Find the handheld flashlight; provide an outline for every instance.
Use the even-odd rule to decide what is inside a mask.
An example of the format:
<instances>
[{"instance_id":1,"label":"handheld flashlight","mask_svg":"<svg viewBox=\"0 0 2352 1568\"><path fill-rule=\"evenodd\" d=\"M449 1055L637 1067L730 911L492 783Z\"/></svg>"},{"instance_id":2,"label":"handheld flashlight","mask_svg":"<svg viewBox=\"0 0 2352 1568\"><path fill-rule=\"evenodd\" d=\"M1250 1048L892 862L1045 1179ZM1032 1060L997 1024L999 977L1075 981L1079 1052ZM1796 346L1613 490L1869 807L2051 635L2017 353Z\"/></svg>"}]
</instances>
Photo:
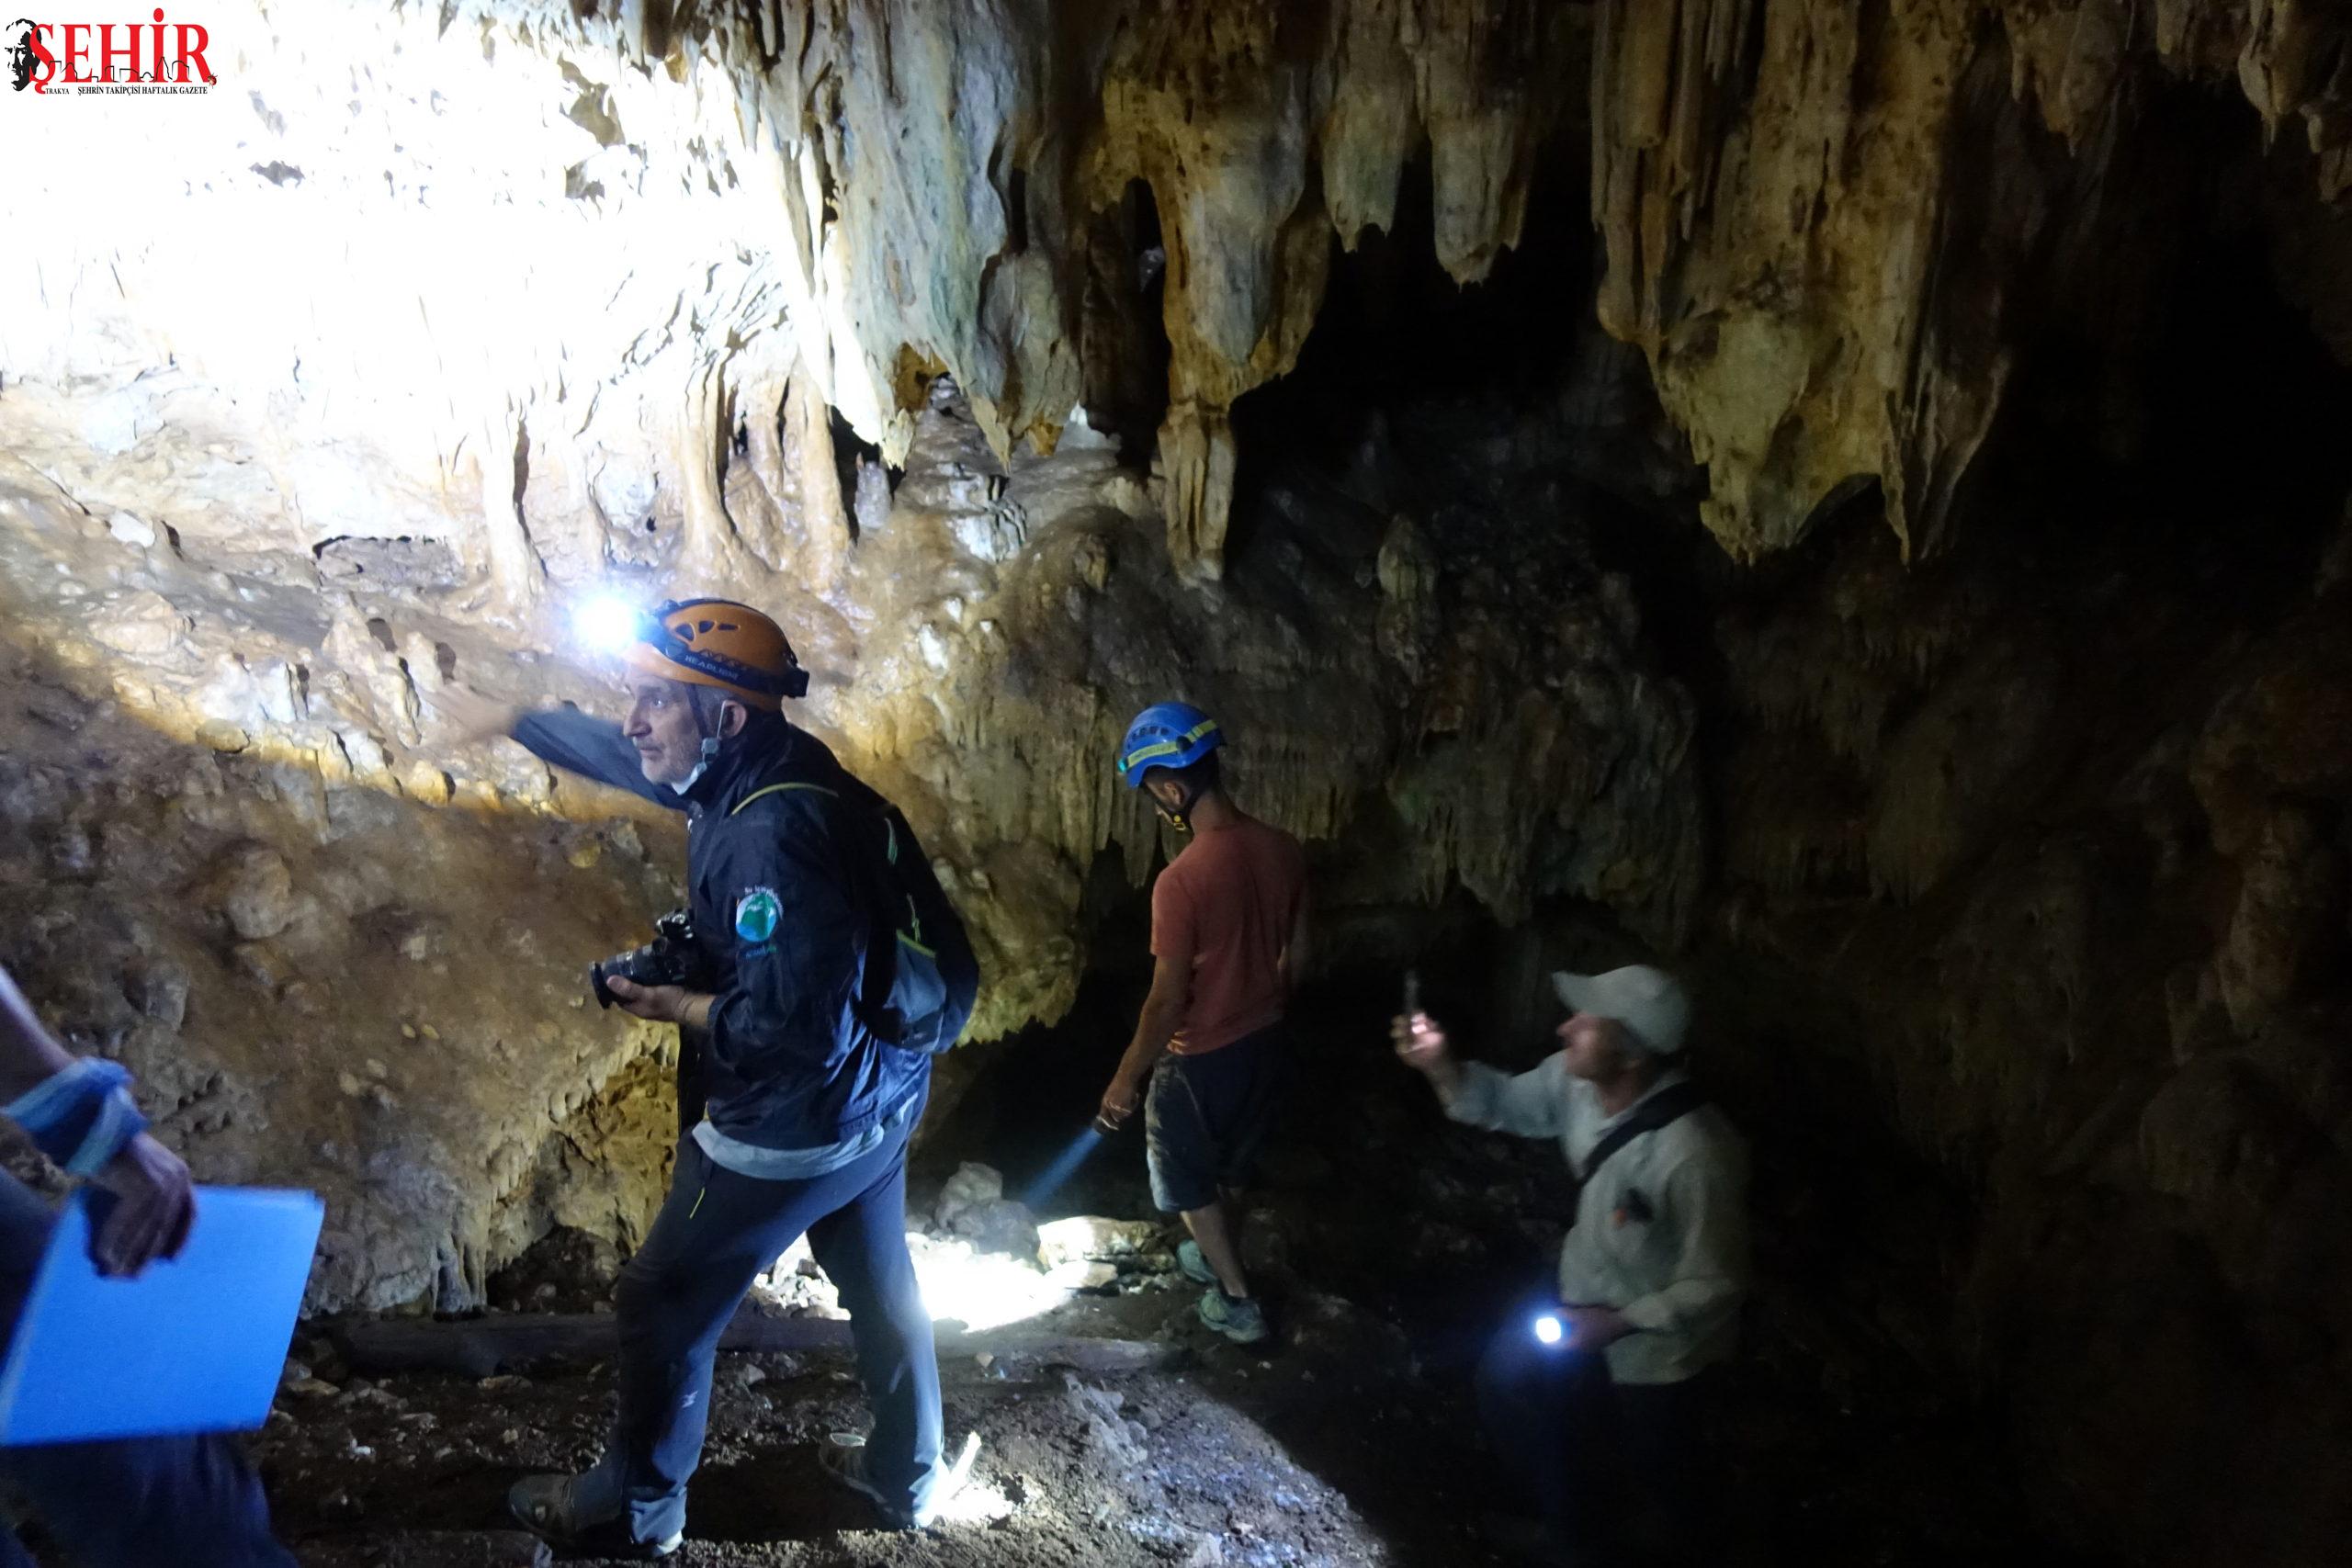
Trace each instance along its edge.
<instances>
[{"instance_id":1,"label":"handheld flashlight","mask_svg":"<svg viewBox=\"0 0 2352 1568\"><path fill-rule=\"evenodd\" d=\"M1555 1314L1546 1312L1538 1314L1532 1323L1532 1334L1538 1342L1547 1347L1555 1347L1564 1343L1566 1337L1566 1327L1561 1317Z\"/></svg>"}]
</instances>

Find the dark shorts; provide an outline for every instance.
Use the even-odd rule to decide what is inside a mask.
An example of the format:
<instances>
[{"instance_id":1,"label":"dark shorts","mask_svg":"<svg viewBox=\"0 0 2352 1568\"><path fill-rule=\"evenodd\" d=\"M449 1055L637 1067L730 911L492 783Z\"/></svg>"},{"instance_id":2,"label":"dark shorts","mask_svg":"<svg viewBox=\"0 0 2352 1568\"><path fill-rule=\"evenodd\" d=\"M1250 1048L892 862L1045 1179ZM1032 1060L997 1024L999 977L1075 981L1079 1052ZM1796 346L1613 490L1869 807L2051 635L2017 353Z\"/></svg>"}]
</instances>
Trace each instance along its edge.
<instances>
[{"instance_id":1,"label":"dark shorts","mask_svg":"<svg viewBox=\"0 0 2352 1568\"><path fill-rule=\"evenodd\" d=\"M1166 1055L1150 1080L1146 1107L1147 1155L1154 1201L1162 1212L1176 1213L1206 1207L1217 1200L1220 1190L1244 1187L1273 1119L1289 1070L1289 1043L1284 1027L1277 1023L1216 1051L1198 1055Z\"/></svg>"}]
</instances>

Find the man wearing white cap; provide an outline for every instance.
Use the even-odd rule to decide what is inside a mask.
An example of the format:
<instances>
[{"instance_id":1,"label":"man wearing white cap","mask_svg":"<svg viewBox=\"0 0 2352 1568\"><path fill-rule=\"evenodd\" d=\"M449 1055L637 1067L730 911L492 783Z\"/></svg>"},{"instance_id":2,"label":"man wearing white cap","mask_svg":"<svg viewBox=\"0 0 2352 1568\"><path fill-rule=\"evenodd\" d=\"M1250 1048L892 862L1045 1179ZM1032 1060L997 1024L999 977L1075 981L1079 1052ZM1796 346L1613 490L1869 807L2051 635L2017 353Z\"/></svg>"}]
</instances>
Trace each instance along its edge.
<instances>
[{"instance_id":1,"label":"man wearing white cap","mask_svg":"<svg viewBox=\"0 0 2352 1568\"><path fill-rule=\"evenodd\" d=\"M1425 1013L1396 1021L1397 1054L1433 1083L1452 1120L1522 1136L1557 1139L1580 1188L1577 1216L1561 1251L1557 1297L1504 1325L1479 1369L1480 1405L1498 1452L1538 1504L1543 1526L1515 1532L1512 1543L1548 1562L1601 1565L1619 1560L1630 1500L1646 1495L1676 1560L1697 1561L1713 1551L1719 1532L1720 1489L1709 1472L1702 1421L1712 1370L1732 1354L1748 1271L1745 1144L1677 1066L1691 1010L1686 992L1670 975L1645 965L1590 976L1555 974L1554 986L1570 1015L1556 1030L1565 1049L1517 1077L1453 1056L1442 1030Z\"/></svg>"}]
</instances>

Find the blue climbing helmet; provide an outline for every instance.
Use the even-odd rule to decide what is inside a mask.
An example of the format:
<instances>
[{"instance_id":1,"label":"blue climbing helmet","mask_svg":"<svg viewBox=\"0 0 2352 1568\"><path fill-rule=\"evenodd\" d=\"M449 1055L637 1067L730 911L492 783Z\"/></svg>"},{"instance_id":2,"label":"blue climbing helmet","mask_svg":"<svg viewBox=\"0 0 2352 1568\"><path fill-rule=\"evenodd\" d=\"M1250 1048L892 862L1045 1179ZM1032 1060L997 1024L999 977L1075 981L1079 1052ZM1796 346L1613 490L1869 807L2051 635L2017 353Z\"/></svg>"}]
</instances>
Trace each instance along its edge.
<instances>
[{"instance_id":1,"label":"blue climbing helmet","mask_svg":"<svg viewBox=\"0 0 2352 1568\"><path fill-rule=\"evenodd\" d=\"M1148 706L1130 723L1115 765L1118 775L1132 789L1140 788L1145 774L1153 768L1180 769L1192 765L1224 745L1224 737L1216 723L1199 708L1182 702L1166 702Z\"/></svg>"}]
</instances>

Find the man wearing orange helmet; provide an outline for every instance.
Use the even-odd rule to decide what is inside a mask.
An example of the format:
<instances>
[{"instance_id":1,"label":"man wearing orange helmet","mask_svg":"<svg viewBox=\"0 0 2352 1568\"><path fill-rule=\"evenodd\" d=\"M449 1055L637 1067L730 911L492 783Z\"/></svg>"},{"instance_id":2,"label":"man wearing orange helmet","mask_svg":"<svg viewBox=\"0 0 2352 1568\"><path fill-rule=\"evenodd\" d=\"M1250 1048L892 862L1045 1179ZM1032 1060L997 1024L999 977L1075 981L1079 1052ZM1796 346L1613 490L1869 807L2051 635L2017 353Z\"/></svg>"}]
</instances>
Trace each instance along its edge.
<instances>
[{"instance_id":1,"label":"man wearing orange helmet","mask_svg":"<svg viewBox=\"0 0 2352 1568\"><path fill-rule=\"evenodd\" d=\"M669 1199L615 1292L621 1346L619 1412L602 1460L581 1476L534 1476L515 1485L509 1503L526 1527L560 1547L604 1555L665 1557L683 1540L686 1487L702 1449L717 1340L754 1279L804 1234L851 1313L859 1368L876 1421L868 1442L831 1441L820 1454L830 1475L867 1497L893 1528L923 1526L968 1473L978 1436L946 1463L932 1321L921 1300L904 1237L905 1155L929 1090L929 1052L894 1025L899 991L874 976L902 953L876 923L872 825L888 823L891 866L929 866L893 809L780 711L808 682L780 627L763 613L729 601L702 599L666 604L641 621L627 651L628 716L617 725L563 708L516 716L460 696L441 705L464 728L500 728L548 762L686 812L695 945L707 985L640 985L615 975L605 981L620 1006L639 1017L697 1030L707 1042L707 1111L681 1140ZM933 958L935 931L910 951Z\"/></svg>"}]
</instances>

